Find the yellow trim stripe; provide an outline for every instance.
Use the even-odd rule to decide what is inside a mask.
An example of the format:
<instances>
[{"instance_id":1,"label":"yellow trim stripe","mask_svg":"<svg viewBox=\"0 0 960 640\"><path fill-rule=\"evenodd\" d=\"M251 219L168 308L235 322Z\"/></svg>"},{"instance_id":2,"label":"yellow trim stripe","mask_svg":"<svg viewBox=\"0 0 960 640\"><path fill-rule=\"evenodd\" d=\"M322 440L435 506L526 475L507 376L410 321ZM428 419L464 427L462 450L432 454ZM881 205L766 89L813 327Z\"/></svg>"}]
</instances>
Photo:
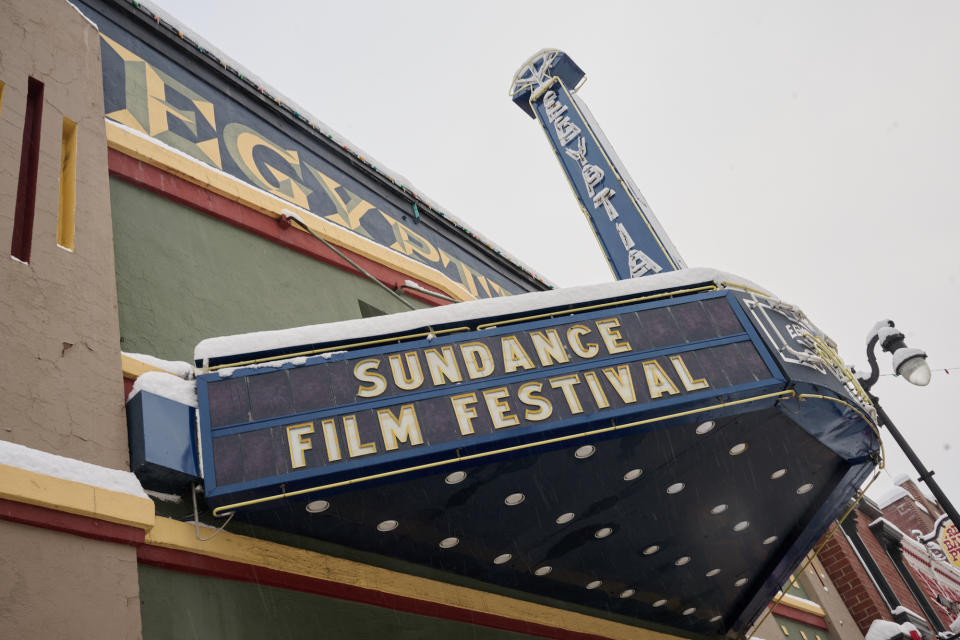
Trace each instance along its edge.
<instances>
[{"instance_id":1,"label":"yellow trim stripe","mask_svg":"<svg viewBox=\"0 0 960 640\"><path fill-rule=\"evenodd\" d=\"M812 601L801 598L788 594L783 594L779 599L778 604L787 606L791 608L816 615L820 617L825 617L825 611L820 605Z\"/></svg>"},{"instance_id":2,"label":"yellow trim stripe","mask_svg":"<svg viewBox=\"0 0 960 640\"><path fill-rule=\"evenodd\" d=\"M194 525L158 516L155 527L146 534L146 544L205 556L358 587L472 611L485 613L572 631L604 636L613 640L678 640L676 636L473 589L392 571L318 553L234 534L225 531L205 542L197 541Z\"/></svg>"},{"instance_id":3,"label":"yellow trim stripe","mask_svg":"<svg viewBox=\"0 0 960 640\"><path fill-rule=\"evenodd\" d=\"M170 149L138 135L107 119L106 130L108 147L232 200L271 218L279 219L284 209L297 211L299 207L266 194L239 180L221 173ZM330 242L441 290L459 302L476 299L465 287L434 269L371 241L345 228L314 216L303 216L304 222L318 235ZM297 229L301 233L307 232Z\"/></svg>"},{"instance_id":4,"label":"yellow trim stripe","mask_svg":"<svg viewBox=\"0 0 960 640\"><path fill-rule=\"evenodd\" d=\"M0 465L0 498L47 508L147 530L154 526L155 516L154 503L148 498L143 498L5 465Z\"/></svg>"},{"instance_id":5,"label":"yellow trim stripe","mask_svg":"<svg viewBox=\"0 0 960 640\"><path fill-rule=\"evenodd\" d=\"M171 373L161 368L149 364L125 354L121 354L122 364L122 371L123 377L129 380L135 380L141 375L147 372L156 371L166 373Z\"/></svg>"}]
</instances>

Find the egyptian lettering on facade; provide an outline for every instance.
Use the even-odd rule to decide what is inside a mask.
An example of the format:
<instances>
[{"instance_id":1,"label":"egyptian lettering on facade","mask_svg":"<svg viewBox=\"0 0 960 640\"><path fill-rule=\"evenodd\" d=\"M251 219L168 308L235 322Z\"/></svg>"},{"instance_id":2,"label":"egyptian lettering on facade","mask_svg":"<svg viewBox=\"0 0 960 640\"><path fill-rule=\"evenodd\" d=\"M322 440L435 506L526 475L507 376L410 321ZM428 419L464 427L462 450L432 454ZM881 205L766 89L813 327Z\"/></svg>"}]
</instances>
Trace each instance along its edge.
<instances>
[{"instance_id":1,"label":"egyptian lettering on facade","mask_svg":"<svg viewBox=\"0 0 960 640\"><path fill-rule=\"evenodd\" d=\"M386 205L377 206L369 201L372 197L333 173L319 157L289 141L281 144L274 130L210 92L204 95L186 85L188 75L178 79L106 35L101 35L107 60L120 59L104 65L104 74L113 72L121 82L104 82L110 92L107 104L121 107L107 110L107 118L165 144L215 169L242 179L257 188L416 261L434 268L461 285L474 297L494 297L510 295L509 284L498 280L494 271L462 254L455 246L428 230L416 231L402 220L404 216Z\"/></svg>"}]
</instances>

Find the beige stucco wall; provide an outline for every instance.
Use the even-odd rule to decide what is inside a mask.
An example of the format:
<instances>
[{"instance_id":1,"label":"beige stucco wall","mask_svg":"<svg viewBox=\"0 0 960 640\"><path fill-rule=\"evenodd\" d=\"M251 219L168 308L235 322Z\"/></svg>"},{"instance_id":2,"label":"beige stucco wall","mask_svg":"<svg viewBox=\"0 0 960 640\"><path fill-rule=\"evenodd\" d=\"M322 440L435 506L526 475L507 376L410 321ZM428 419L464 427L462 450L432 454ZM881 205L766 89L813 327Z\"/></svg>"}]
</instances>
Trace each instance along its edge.
<instances>
[{"instance_id":1,"label":"beige stucco wall","mask_svg":"<svg viewBox=\"0 0 960 640\"><path fill-rule=\"evenodd\" d=\"M826 613L826 621L831 638L842 640L863 640L863 635L826 572L818 560L814 560L808 568L797 577L799 584L814 600L820 603ZM843 535L838 532L834 535Z\"/></svg>"},{"instance_id":2,"label":"beige stucco wall","mask_svg":"<svg viewBox=\"0 0 960 640\"><path fill-rule=\"evenodd\" d=\"M110 467L128 468L127 440L124 419L112 232L111 228L99 39L97 29L66 2L59 0L5 0L0 3L0 80L4 85L0 110L0 292L0 354L0 439ZM29 265L11 259L10 252L20 161L28 75L42 81L45 86L35 220ZM64 115L78 123L78 160L75 252L56 246L62 123Z\"/></svg>"},{"instance_id":3,"label":"beige stucco wall","mask_svg":"<svg viewBox=\"0 0 960 640\"><path fill-rule=\"evenodd\" d=\"M134 547L82 538L63 533L0 521L0 638L23 640L78 639L134 640L140 637L140 607L136 552Z\"/></svg>"}]
</instances>

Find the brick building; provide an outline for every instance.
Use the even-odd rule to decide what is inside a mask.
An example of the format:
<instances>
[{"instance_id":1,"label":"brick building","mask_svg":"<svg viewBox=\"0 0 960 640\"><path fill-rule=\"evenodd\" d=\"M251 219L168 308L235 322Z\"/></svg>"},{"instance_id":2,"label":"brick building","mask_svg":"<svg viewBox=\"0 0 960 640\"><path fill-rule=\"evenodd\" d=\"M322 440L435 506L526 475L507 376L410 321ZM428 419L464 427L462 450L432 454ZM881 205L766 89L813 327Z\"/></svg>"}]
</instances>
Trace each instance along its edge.
<instances>
[{"instance_id":1,"label":"brick building","mask_svg":"<svg viewBox=\"0 0 960 640\"><path fill-rule=\"evenodd\" d=\"M820 555L825 570L836 585L845 604L860 630L865 634L874 620L910 622L917 626L925 637L948 631L960 613L960 570L941 559L932 551L915 539L917 534L930 532L942 511L937 504L922 493L912 480L902 477L897 479L897 486L876 501L865 498L843 524L840 530L826 543Z\"/></svg>"}]
</instances>

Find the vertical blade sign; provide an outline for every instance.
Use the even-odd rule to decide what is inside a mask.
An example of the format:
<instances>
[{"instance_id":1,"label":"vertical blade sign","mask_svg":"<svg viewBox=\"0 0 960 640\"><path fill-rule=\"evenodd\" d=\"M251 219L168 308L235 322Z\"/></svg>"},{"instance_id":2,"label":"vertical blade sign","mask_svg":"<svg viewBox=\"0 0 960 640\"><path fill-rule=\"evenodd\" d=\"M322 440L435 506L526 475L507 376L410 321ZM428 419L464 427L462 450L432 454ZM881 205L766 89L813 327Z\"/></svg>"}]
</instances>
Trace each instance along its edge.
<instances>
[{"instance_id":1,"label":"vertical blade sign","mask_svg":"<svg viewBox=\"0 0 960 640\"><path fill-rule=\"evenodd\" d=\"M583 73L563 52L548 50L536 55L522 67L515 78L512 94L515 102L542 125L583 211L587 217L617 279L627 279L685 268L684 263L660 226L649 206L635 187L583 102L568 89L568 84L575 84L583 78Z\"/></svg>"}]
</instances>

